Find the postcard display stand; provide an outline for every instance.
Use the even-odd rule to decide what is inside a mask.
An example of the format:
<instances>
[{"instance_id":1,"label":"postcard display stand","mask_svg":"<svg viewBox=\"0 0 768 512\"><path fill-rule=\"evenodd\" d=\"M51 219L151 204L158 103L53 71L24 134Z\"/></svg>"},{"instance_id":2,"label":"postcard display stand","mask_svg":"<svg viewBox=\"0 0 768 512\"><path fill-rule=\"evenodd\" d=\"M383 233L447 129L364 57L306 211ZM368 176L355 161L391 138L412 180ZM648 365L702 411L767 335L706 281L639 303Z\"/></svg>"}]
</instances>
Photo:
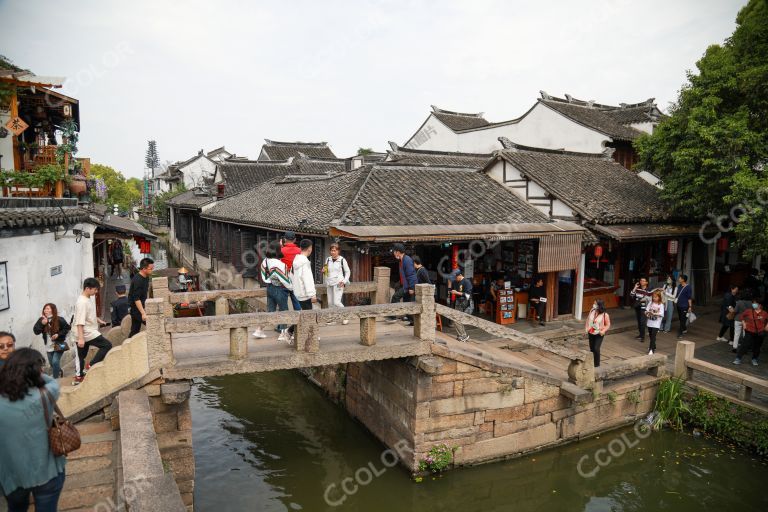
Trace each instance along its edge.
<instances>
[{"instance_id":1,"label":"postcard display stand","mask_svg":"<svg viewBox=\"0 0 768 512\"><path fill-rule=\"evenodd\" d=\"M516 311L517 305L515 302L515 291L510 282L505 282L504 288L498 290L498 299L496 306L496 323L501 324L506 324L515 323L516 319Z\"/></svg>"}]
</instances>

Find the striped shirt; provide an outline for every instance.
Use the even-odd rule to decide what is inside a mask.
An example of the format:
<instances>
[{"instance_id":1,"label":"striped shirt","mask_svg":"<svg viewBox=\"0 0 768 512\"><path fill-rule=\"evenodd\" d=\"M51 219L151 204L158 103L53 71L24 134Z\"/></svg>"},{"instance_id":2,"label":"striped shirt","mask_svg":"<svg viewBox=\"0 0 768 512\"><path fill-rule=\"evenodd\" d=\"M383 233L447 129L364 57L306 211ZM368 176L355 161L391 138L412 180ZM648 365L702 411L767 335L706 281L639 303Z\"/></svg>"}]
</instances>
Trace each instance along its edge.
<instances>
[{"instance_id":1,"label":"striped shirt","mask_svg":"<svg viewBox=\"0 0 768 512\"><path fill-rule=\"evenodd\" d=\"M291 280L287 272L287 268L284 262L278 259L270 258L266 258L262 263L260 267L261 280L266 284L283 287L288 289L292 289L292 285Z\"/></svg>"}]
</instances>

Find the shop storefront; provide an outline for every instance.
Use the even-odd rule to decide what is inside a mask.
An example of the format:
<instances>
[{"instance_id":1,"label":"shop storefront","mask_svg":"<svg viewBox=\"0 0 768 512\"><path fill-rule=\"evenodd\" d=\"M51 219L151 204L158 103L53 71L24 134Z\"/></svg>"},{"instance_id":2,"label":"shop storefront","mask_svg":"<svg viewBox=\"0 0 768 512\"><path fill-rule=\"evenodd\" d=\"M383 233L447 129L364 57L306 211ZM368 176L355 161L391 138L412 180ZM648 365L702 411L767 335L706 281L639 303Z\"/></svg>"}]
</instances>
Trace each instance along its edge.
<instances>
[{"instance_id":1,"label":"shop storefront","mask_svg":"<svg viewBox=\"0 0 768 512\"><path fill-rule=\"evenodd\" d=\"M548 224L527 226L533 232L525 234L519 225L473 226L410 226L394 227L360 226L336 227L333 234L357 240L357 244L370 253L372 266L384 265L391 268L393 284L398 278L398 263L389 252L394 241L404 241L409 254L419 256L436 286L436 301L448 305L452 271L458 269L473 282L473 296L476 314L502 324L513 323L528 316L529 297L527 291L539 277L544 280L547 302L546 319L572 315L577 302L575 294L583 228L570 223L557 222ZM490 292L494 286L499 293Z\"/></svg>"}]
</instances>

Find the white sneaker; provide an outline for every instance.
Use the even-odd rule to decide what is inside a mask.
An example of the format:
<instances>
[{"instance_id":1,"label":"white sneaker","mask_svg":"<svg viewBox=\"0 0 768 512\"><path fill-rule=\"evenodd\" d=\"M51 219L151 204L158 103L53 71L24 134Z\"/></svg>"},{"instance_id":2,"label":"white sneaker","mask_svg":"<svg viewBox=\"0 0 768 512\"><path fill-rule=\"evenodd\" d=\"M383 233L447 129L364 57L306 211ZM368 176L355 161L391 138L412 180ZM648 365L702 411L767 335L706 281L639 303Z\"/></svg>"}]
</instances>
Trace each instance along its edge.
<instances>
[{"instance_id":1,"label":"white sneaker","mask_svg":"<svg viewBox=\"0 0 768 512\"><path fill-rule=\"evenodd\" d=\"M654 355L654 351L653 350L649 350L648 355Z\"/></svg>"},{"instance_id":2,"label":"white sneaker","mask_svg":"<svg viewBox=\"0 0 768 512\"><path fill-rule=\"evenodd\" d=\"M278 337L277 341L280 342L288 342L289 340L289 334L287 330L288 329L283 329Z\"/></svg>"},{"instance_id":3,"label":"white sneaker","mask_svg":"<svg viewBox=\"0 0 768 512\"><path fill-rule=\"evenodd\" d=\"M288 335L287 344L290 346L294 345L295 339L295 338L294 334L290 334Z\"/></svg>"},{"instance_id":4,"label":"white sneaker","mask_svg":"<svg viewBox=\"0 0 768 512\"><path fill-rule=\"evenodd\" d=\"M727 342L728 340L723 337L718 337L716 340L716 341L721 342Z\"/></svg>"},{"instance_id":5,"label":"white sneaker","mask_svg":"<svg viewBox=\"0 0 768 512\"><path fill-rule=\"evenodd\" d=\"M267 337L267 336L263 331L262 329L256 329L252 334L253 337L259 339L263 339Z\"/></svg>"},{"instance_id":6,"label":"white sneaker","mask_svg":"<svg viewBox=\"0 0 768 512\"><path fill-rule=\"evenodd\" d=\"M342 325L347 325L349 324L349 320L347 319L346 319L342 321Z\"/></svg>"},{"instance_id":7,"label":"white sneaker","mask_svg":"<svg viewBox=\"0 0 768 512\"><path fill-rule=\"evenodd\" d=\"M336 325L336 322L332 321L329 321L324 324L328 326Z\"/></svg>"}]
</instances>

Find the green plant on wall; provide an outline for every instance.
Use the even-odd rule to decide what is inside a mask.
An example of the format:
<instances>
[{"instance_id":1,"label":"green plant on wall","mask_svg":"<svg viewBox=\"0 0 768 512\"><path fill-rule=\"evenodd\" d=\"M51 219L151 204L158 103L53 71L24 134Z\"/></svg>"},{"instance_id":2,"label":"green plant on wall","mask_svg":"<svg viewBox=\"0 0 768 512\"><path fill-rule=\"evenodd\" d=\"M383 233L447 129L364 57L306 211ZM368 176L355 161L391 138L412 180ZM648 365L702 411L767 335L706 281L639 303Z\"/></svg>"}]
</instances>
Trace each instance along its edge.
<instances>
[{"instance_id":1,"label":"green plant on wall","mask_svg":"<svg viewBox=\"0 0 768 512\"><path fill-rule=\"evenodd\" d=\"M422 460L420 461L418 466L419 472L425 472L438 473L448 468L453 462L453 455L456 447L450 448L444 444L440 444L430 449Z\"/></svg>"},{"instance_id":2,"label":"green plant on wall","mask_svg":"<svg viewBox=\"0 0 768 512\"><path fill-rule=\"evenodd\" d=\"M72 120L70 119L61 124L62 139L62 143L56 146L56 157L57 161L60 165L64 163L66 154L68 154L72 157L78 152L77 144L79 137L77 124ZM70 158L70 168L74 171L77 167L76 163L73 157Z\"/></svg>"},{"instance_id":3,"label":"green plant on wall","mask_svg":"<svg viewBox=\"0 0 768 512\"><path fill-rule=\"evenodd\" d=\"M614 391L609 391L611 392L607 393L607 397L610 403L613 404L616 402L617 398L617 393Z\"/></svg>"},{"instance_id":4,"label":"green plant on wall","mask_svg":"<svg viewBox=\"0 0 768 512\"><path fill-rule=\"evenodd\" d=\"M33 172L6 170L0 170L0 184L3 186L12 186L26 188L41 188L47 185L52 184L60 180L67 181L67 177L61 166L54 164L49 164L40 167Z\"/></svg>"},{"instance_id":5,"label":"green plant on wall","mask_svg":"<svg viewBox=\"0 0 768 512\"><path fill-rule=\"evenodd\" d=\"M706 391L699 390L690 397L690 406L685 413L685 422L701 429L717 438L733 442L745 448L753 450L763 457L768 456L768 416L716 396Z\"/></svg>"},{"instance_id":6,"label":"green plant on wall","mask_svg":"<svg viewBox=\"0 0 768 512\"><path fill-rule=\"evenodd\" d=\"M639 404L641 399L640 391L638 390L634 390L627 392L626 397L626 399L631 403L635 405Z\"/></svg>"}]
</instances>

